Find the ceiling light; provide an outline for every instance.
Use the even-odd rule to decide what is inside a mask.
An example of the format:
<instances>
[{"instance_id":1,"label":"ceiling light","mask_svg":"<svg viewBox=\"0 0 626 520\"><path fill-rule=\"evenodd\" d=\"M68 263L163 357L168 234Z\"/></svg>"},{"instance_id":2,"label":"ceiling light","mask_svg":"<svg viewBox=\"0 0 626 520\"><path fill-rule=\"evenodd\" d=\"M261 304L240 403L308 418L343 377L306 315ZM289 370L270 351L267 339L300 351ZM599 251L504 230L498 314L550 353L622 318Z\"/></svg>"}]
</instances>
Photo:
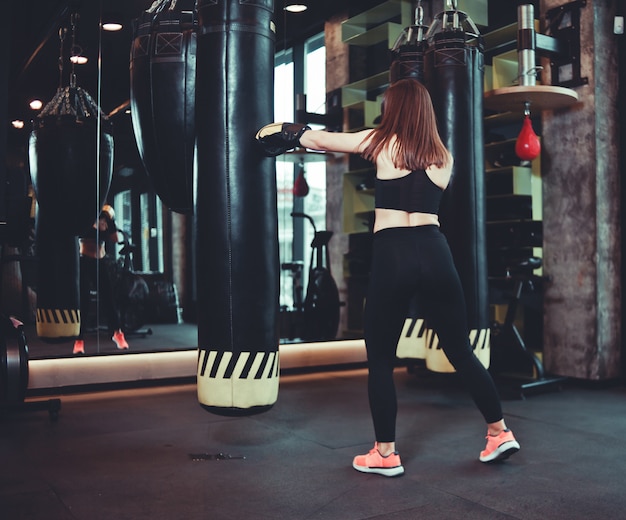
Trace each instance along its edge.
<instances>
[{"instance_id":1,"label":"ceiling light","mask_svg":"<svg viewBox=\"0 0 626 520\"><path fill-rule=\"evenodd\" d=\"M13 127L17 129L21 129L24 128L25 124L24 121L20 120L13 120L11 124L12 124Z\"/></svg>"},{"instance_id":2,"label":"ceiling light","mask_svg":"<svg viewBox=\"0 0 626 520\"><path fill-rule=\"evenodd\" d=\"M74 55L70 57L70 61L74 64L77 64L82 65L87 63L89 59L85 56L81 55Z\"/></svg>"},{"instance_id":3,"label":"ceiling light","mask_svg":"<svg viewBox=\"0 0 626 520\"><path fill-rule=\"evenodd\" d=\"M122 24L118 22L103 22L102 27L104 31L114 32L119 31L123 28Z\"/></svg>"},{"instance_id":4,"label":"ceiling light","mask_svg":"<svg viewBox=\"0 0 626 520\"><path fill-rule=\"evenodd\" d=\"M103 12L101 20L101 26L102 30L110 32L114 32L119 31L123 28L122 22L123 18L121 14L117 12Z\"/></svg>"},{"instance_id":5,"label":"ceiling light","mask_svg":"<svg viewBox=\"0 0 626 520\"><path fill-rule=\"evenodd\" d=\"M43 107L43 103L42 101L38 99L33 99L29 104L30 108L33 110L39 110Z\"/></svg>"},{"instance_id":6,"label":"ceiling light","mask_svg":"<svg viewBox=\"0 0 626 520\"><path fill-rule=\"evenodd\" d=\"M292 13L300 13L306 11L308 8L306 4L295 3L291 3L287 5L286 4L285 10Z\"/></svg>"}]
</instances>

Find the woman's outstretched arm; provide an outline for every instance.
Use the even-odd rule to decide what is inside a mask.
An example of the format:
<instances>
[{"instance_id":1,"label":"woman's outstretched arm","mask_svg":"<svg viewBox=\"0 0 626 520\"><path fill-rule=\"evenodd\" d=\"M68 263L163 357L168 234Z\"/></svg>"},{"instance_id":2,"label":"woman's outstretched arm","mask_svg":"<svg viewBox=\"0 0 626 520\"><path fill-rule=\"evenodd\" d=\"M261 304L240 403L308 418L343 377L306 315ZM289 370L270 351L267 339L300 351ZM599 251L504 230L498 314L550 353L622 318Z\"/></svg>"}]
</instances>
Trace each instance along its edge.
<instances>
[{"instance_id":1,"label":"woman's outstretched arm","mask_svg":"<svg viewBox=\"0 0 626 520\"><path fill-rule=\"evenodd\" d=\"M352 133L346 132L330 132L322 130L308 130L303 133L300 139L300 143L303 147L315 150L322 151L353 153L360 153L364 149L368 136L373 130L370 129Z\"/></svg>"}]
</instances>

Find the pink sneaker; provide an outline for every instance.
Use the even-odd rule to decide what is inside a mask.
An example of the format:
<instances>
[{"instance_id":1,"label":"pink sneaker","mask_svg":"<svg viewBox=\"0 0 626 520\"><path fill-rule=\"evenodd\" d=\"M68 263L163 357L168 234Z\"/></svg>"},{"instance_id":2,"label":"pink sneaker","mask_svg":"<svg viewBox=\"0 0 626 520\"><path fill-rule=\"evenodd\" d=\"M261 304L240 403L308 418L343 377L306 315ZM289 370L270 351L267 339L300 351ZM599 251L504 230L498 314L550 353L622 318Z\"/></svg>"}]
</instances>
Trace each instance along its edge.
<instances>
[{"instance_id":1,"label":"pink sneaker","mask_svg":"<svg viewBox=\"0 0 626 520\"><path fill-rule=\"evenodd\" d=\"M516 440L512 432L508 429L503 431L497 436L487 435L487 444L485 449L480 454L479 460L485 463L498 461L507 459L510 456L520 450L520 445Z\"/></svg>"},{"instance_id":2,"label":"pink sneaker","mask_svg":"<svg viewBox=\"0 0 626 520\"><path fill-rule=\"evenodd\" d=\"M73 354L83 354L85 353L84 346L84 341L79 339L80 340L75 340L73 348Z\"/></svg>"},{"instance_id":3,"label":"pink sneaker","mask_svg":"<svg viewBox=\"0 0 626 520\"><path fill-rule=\"evenodd\" d=\"M130 347L129 346L125 338L124 333L120 330L119 330L114 333L112 339L116 344L118 349L127 349Z\"/></svg>"},{"instance_id":4,"label":"pink sneaker","mask_svg":"<svg viewBox=\"0 0 626 520\"><path fill-rule=\"evenodd\" d=\"M374 447L368 454L356 456L353 461L353 468L360 472L369 473L374 473L389 477L399 476L403 474L404 470L398 453L396 452L384 457L379 453L377 442Z\"/></svg>"}]
</instances>

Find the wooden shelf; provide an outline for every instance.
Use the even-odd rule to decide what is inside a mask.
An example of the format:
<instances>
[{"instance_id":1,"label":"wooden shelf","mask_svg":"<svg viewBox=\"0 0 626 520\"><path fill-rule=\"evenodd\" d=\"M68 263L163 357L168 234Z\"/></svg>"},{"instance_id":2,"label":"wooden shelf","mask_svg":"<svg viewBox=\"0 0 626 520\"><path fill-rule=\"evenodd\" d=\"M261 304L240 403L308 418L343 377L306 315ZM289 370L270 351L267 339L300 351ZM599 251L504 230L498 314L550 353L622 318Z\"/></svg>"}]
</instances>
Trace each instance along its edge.
<instances>
[{"instance_id":1,"label":"wooden shelf","mask_svg":"<svg viewBox=\"0 0 626 520\"><path fill-rule=\"evenodd\" d=\"M374 210L374 188L358 189L367 179L375 175L375 169L369 168L345 173L343 179L343 231L346 233L355 233L368 231L367 221Z\"/></svg>"},{"instance_id":2,"label":"wooden shelf","mask_svg":"<svg viewBox=\"0 0 626 520\"><path fill-rule=\"evenodd\" d=\"M342 40L344 43L360 45L371 45L383 40L382 38L375 41L368 41L368 37L366 33L370 32L378 26L391 20L399 18L400 31L405 27L412 23L411 18L412 12L410 3L400 0L388 0L375 7L353 17L347 20L342 23Z\"/></svg>"},{"instance_id":3,"label":"wooden shelf","mask_svg":"<svg viewBox=\"0 0 626 520\"><path fill-rule=\"evenodd\" d=\"M501 112L486 116L485 115L484 121L484 125L485 129L490 129L499 127L504 125L517 124L521 125L523 121L523 114L516 112L508 111L506 112Z\"/></svg>"},{"instance_id":4,"label":"wooden shelf","mask_svg":"<svg viewBox=\"0 0 626 520\"><path fill-rule=\"evenodd\" d=\"M405 26L397 23L388 22L380 25L371 30L358 34L343 41L348 44L359 46L371 46L383 42L387 42L388 48L392 48L395 41L402 32Z\"/></svg>"},{"instance_id":5,"label":"wooden shelf","mask_svg":"<svg viewBox=\"0 0 626 520\"><path fill-rule=\"evenodd\" d=\"M533 184L541 182L539 176L534 176L531 167L510 166L493 169L487 169L486 175L487 196L496 195L492 191L492 189L500 194L537 195Z\"/></svg>"},{"instance_id":6,"label":"wooden shelf","mask_svg":"<svg viewBox=\"0 0 626 520\"><path fill-rule=\"evenodd\" d=\"M362 106L363 102L368 100L368 93L372 91L386 87L389 83L389 71L384 71L375 75L346 85L342 87L342 108L350 108L354 106Z\"/></svg>"},{"instance_id":7,"label":"wooden shelf","mask_svg":"<svg viewBox=\"0 0 626 520\"><path fill-rule=\"evenodd\" d=\"M561 109L573 106L578 102L578 95L574 90L559 86L541 85L533 86L517 86L498 88L484 93L484 109L500 112L513 112L518 109L519 113L523 113L525 103L530 103L531 114L533 110Z\"/></svg>"}]
</instances>

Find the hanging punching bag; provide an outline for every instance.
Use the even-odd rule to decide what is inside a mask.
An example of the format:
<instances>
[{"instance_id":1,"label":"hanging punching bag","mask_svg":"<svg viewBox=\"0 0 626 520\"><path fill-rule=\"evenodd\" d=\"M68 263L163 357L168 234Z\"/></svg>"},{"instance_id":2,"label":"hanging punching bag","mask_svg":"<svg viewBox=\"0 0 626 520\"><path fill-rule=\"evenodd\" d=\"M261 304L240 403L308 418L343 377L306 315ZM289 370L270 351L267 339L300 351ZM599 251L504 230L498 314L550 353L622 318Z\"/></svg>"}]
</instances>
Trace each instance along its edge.
<instances>
[{"instance_id":1,"label":"hanging punching bag","mask_svg":"<svg viewBox=\"0 0 626 520\"><path fill-rule=\"evenodd\" d=\"M58 90L54 98L43 109L34 121L29 143L29 166L38 204L36 223L36 244L38 260L37 305L36 317L37 333L42 339L50 341L66 341L79 335L80 319L78 252L78 241L76 236L95 222L105 199L111 182L113 167L113 140L111 124L88 93L79 87L69 86Z\"/></svg>"},{"instance_id":2,"label":"hanging punching bag","mask_svg":"<svg viewBox=\"0 0 626 520\"><path fill-rule=\"evenodd\" d=\"M162 0L156 2L134 22L134 37L131 50L130 73L130 92L131 114L137 146L145 168L158 196L169 209L181 213L191 213L193 208L193 170L195 135L196 22L192 2L187 10L184 1Z\"/></svg>"},{"instance_id":3,"label":"hanging punching bag","mask_svg":"<svg viewBox=\"0 0 626 520\"><path fill-rule=\"evenodd\" d=\"M442 139L454 158L454 165L450 184L444 193L440 213L441 229L447 237L464 290L470 331L470 340L475 353L485 366L489 366L489 313L487 277L483 135L483 52L482 39L478 30L469 17L455 8L443 12L436 16L426 36L429 42L429 48L425 56L425 84L432 97ZM434 371L447 372L454 370L434 338L426 356L427 366Z\"/></svg>"},{"instance_id":4,"label":"hanging punching bag","mask_svg":"<svg viewBox=\"0 0 626 520\"><path fill-rule=\"evenodd\" d=\"M207 410L222 415L245 415L265 411L273 405L278 395L279 361L278 353L279 273L275 165L274 160L262 157L253 137L259 128L273 119L273 71L274 47L273 0L199 0L196 87L197 170L196 227L199 359L197 378L199 403Z\"/></svg>"},{"instance_id":5,"label":"hanging punching bag","mask_svg":"<svg viewBox=\"0 0 626 520\"><path fill-rule=\"evenodd\" d=\"M532 161L540 154L541 148L540 140L534 131L532 126L532 122L529 113L524 116L522 128L516 140L515 151L517 156L524 161Z\"/></svg>"},{"instance_id":6,"label":"hanging punching bag","mask_svg":"<svg viewBox=\"0 0 626 520\"><path fill-rule=\"evenodd\" d=\"M392 59L390 70L390 82L393 83L401 79L411 78L424 83L424 55L428 46L428 42L424 39L428 26L423 24L423 19L424 13L421 4L416 8L415 15L415 24L404 29L394 44L391 51Z\"/></svg>"},{"instance_id":7,"label":"hanging punching bag","mask_svg":"<svg viewBox=\"0 0 626 520\"><path fill-rule=\"evenodd\" d=\"M405 28L395 42L391 52L392 60L390 67L390 83L394 83L399 80L409 78L424 83L424 56L429 44L425 39L426 32L428 28L423 22L424 12L420 2L415 11L415 24ZM418 300L414 299L411 303L396 350L396 357L403 359L424 359L426 352L427 331L423 311Z\"/></svg>"},{"instance_id":8,"label":"hanging punching bag","mask_svg":"<svg viewBox=\"0 0 626 520\"><path fill-rule=\"evenodd\" d=\"M295 197L306 197L309 192L309 186L305 176L304 167L302 163L299 168L299 172L295 180L292 192Z\"/></svg>"}]
</instances>

